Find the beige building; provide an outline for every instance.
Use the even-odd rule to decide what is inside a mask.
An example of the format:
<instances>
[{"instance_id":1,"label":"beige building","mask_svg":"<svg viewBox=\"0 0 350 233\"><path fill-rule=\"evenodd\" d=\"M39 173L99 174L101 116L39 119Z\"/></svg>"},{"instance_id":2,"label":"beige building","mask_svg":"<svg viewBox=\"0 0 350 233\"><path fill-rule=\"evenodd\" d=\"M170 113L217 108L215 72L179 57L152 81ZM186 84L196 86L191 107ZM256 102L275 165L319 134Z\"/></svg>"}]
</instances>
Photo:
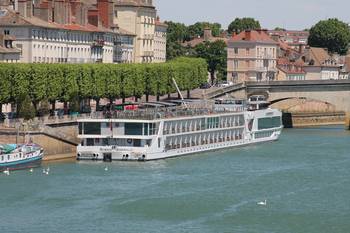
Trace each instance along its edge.
<instances>
[{"instance_id":1,"label":"beige building","mask_svg":"<svg viewBox=\"0 0 350 233\"><path fill-rule=\"evenodd\" d=\"M118 25L119 28L130 32L136 35L135 41L134 54L134 62L139 63L147 63L158 62L165 57L163 53L160 58L155 58L155 52L159 55L164 52L164 44L160 45L160 43L165 43L162 32L165 28L157 27L158 33L158 38L156 36L156 15L157 15L155 6L153 4L153 0L115 0L114 15L114 24ZM155 42L156 38L157 39L157 46Z\"/></svg>"},{"instance_id":2,"label":"beige building","mask_svg":"<svg viewBox=\"0 0 350 233\"><path fill-rule=\"evenodd\" d=\"M298 61L304 62L304 69L306 72L306 80L335 80L339 79L340 70L341 68L341 64L339 64L339 56L329 54L327 50L323 48L310 47L306 48L304 53Z\"/></svg>"},{"instance_id":3,"label":"beige building","mask_svg":"<svg viewBox=\"0 0 350 233\"><path fill-rule=\"evenodd\" d=\"M4 30L3 34L0 34L0 62L10 63L14 63L19 61L20 57L20 53L21 51L13 47L14 41L15 41L15 37L11 35L10 36L10 31L6 30Z\"/></svg>"},{"instance_id":4,"label":"beige building","mask_svg":"<svg viewBox=\"0 0 350 233\"><path fill-rule=\"evenodd\" d=\"M117 63L133 63L134 61L134 49L135 39L136 35L122 29L118 29L119 34L116 49L114 61Z\"/></svg>"},{"instance_id":5,"label":"beige building","mask_svg":"<svg viewBox=\"0 0 350 233\"><path fill-rule=\"evenodd\" d=\"M152 61L158 63L162 62L166 62L166 51L167 33L167 28L168 28L167 24L165 24L159 21L159 18L157 18L155 26L154 48L154 61Z\"/></svg>"},{"instance_id":6,"label":"beige building","mask_svg":"<svg viewBox=\"0 0 350 233\"><path fill-rule=\"evenodd\" d=\"M61 24L54 22L48 22L34 16L29 16L25 17L13 10L2 8L0 15L0 29L6 31L11 35L15 36L16 40L13 42L13 46L21 51L20 62L31 63L92 63L96 62L113 63L114 42L117 34L107 29L102 29L89 24L84 25L72 24Z\"/></svg>"},{"instance_id":7,"label":"beige building","mask_svg":"<svg viewBox=\"0 0 350 233\"><path fill-rule=\"evenodd\" d=\"M233 82L256 81L260 81L275 80L276 78L277 69L276 65L278 44L267 35L266 30L252 31L248 30L233 36L228 42L228 48L227 53L228 57L227 64L227 80Z\"/></svg>"}]
</instances>

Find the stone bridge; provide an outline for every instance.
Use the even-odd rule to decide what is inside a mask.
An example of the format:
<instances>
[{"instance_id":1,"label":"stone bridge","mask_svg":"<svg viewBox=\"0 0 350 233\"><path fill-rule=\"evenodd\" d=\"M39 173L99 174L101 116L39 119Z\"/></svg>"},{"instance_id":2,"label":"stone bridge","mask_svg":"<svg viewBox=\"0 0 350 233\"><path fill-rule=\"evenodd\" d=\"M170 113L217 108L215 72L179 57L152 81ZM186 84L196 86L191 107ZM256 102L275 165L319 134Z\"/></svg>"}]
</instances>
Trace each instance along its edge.
<instances>
[{"instance_id":1,"label":"stone bridge","mask_svg":"<svg viewBox=\"0 0 350 233\"><path fill-rule=\"evenodd\" d=\"M244 97L248 97L252 95L264 95L272 103L295 98L316 100L332 104L339 111L343 111L347 113L347 120L346 125L350 126L350 80L307 80L303 81L281 81L259 82L246 82L243 84L237 85L230 88L224 88L220 90L217 90L213 93L208 94L208 98L218 98L226 95L233 96L240 98Z\"/></svg>"},{"instance_id":2,"label":"stone bridge","mask_svg":"<svg viewBox=\"0 0 350 233\"><path fill-rule=\"evenodd\" d=\"M289 81L259 82L248 82L245 84L247 97L257 94L261 94L266 96L270 102L274 103L283 100L293 98L299 98L312 99L321 101L329 103L335 106L339 111L350 112L350 80L316 80L314 81Z\"/></svg>"}]
</instances>

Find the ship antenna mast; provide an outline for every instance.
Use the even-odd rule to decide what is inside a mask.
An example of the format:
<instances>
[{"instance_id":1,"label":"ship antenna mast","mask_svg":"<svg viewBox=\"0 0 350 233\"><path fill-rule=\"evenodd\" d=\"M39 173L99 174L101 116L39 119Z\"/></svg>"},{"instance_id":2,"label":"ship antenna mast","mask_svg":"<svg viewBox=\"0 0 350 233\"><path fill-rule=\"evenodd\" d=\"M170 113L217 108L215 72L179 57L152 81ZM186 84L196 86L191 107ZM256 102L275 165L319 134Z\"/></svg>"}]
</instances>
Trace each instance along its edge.
<instances>
[{"instance_id":1,"label":"ship antenna mast","mask_svg":"<svg viewBox=\"0 0 350 233\"><path fill-rule=\"evenodd\" d=\"M184 100L183 96L179 88L175 79L173 77L172 79L173 81L179 95L180 95L182 102L183 105L187 108L188 107Z\"/></svg>"}]
</instances>

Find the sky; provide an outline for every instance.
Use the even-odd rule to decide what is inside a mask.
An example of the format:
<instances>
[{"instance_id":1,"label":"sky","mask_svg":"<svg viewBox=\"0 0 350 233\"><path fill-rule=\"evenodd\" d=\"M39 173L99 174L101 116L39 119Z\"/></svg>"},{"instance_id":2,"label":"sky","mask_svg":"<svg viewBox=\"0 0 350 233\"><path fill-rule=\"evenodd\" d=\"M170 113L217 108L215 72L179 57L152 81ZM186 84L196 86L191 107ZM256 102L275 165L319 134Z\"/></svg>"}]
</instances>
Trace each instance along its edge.
<instances>
[{"instance_id":1,"label":"sky","mask_svg":"<svg viewBox=\"0 0 350 233\"><path fill-rule=\"evenodd\" d=\"M320 20L335 17L345 22L350 23L350 0L293 0L289 1L279 0L154 0L159 15L164 22L165 20L184 23L188 25L201 21L218 22L225 28L237 17L252 17L259 20L262 28L273 29L276 27L282 27L291 30L301 30L309 28Z\"/></svg>"}]
</instances>

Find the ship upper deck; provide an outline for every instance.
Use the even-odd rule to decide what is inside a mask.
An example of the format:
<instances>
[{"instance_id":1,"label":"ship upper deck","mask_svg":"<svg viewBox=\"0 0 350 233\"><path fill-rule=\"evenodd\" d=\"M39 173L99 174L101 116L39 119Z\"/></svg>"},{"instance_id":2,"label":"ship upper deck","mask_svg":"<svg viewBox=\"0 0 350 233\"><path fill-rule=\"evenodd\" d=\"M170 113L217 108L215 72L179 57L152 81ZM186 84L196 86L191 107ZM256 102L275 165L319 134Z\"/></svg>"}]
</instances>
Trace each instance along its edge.
<instances>
[{"instance_id":1,"label":"ship upper deck","mask_svg":"<svg viewBox=\"0 0 350 233\"><path fill-rule=\"evenodd\" d=\"M213 104L211 105L202 106L198 105L192 105L172 107L151 108L132 110L121 111L117 111L97 112L90 114L90 120L95 119L109 119L132 120L144 120L148 121L166 119L179 118L183 118L197 116L203 116L219 114L230 113L236 113L243 112L245 109L243 105L234 105L229 108L221 107ZM79 121L84 121L83 119Z\"/></svg>"}]
</instances>

